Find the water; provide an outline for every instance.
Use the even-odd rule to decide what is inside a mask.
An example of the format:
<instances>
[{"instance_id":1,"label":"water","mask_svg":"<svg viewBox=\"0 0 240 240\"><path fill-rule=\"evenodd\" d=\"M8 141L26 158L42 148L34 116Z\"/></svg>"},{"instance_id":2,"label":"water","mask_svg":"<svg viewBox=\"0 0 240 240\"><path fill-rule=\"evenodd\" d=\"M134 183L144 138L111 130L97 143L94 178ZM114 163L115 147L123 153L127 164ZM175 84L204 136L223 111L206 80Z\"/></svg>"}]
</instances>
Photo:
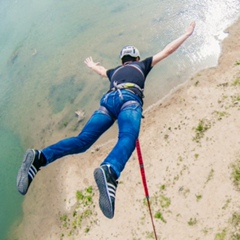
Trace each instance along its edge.
<instances>
[{"instance_id":1,"label":"water","mask_svg":"<svg viewBox=\"0 0 240 240\"><path fill-rule=\"evenodd\" d=\"M179 51L154 68L147 79L145 108L163 97L173 88L187 80L193 74L201 69L216 65L220 51L220 43L226 35L223 30L232 24L239 16L240 0L222 0L218 1L206 0L170 0L160 0L120 1L100 0L85 1L71 0L67 1L41 0L0 0L0 132L0 141L1 145L0 160L1 171L0 178L1 209L0 214L0 239L5 239L12 224L21 219L21 206L23 199L16 191L15 182L17 171L23 154L26 148L34 147L41 148L63 137L77 134L92 112L98 105L98 99L108 88L108 82L90 71L83 63L86 57L91 56L108 69L119 64L118 54L123 45L133 44L140 50L142 58L150 56L160 50L168 43L183 33L190 22L195 19L197 26L193 36L186 41ZM86 111L86 119L78 125L74 112L79 109Z\"/></svg>"}]
</instances>

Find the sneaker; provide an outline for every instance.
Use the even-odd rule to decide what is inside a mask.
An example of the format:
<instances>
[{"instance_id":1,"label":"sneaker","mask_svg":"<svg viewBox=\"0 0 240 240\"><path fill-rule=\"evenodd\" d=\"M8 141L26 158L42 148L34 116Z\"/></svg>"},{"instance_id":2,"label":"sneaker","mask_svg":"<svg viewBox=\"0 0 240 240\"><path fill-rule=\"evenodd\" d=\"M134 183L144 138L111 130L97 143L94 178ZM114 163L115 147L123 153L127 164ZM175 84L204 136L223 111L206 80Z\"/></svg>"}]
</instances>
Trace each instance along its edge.
<instances>
[{"instance_id":1,"label":"sneaker","mask_svg":"<svg viewBox=\"0 0 240 240\"><path fill-rule=\"evenodd\" d=\"M99 198L99 202L100 208L105 216L110 219L113 218L114 214L115 204L115 195L118 182L114 176L115 175L111 169L112 168L108 165L104 165L94 170L94 177L99 190L100 195Z\"/></svg>"},{"instance_id":2,"label":"sneaker","mask_svg":"<svg viewBox=\"0 0 240 240\"><path fill-rule=\"evenodd\" d=\"M20 168L18 172L17 179L17 188L19 192L23 195L25 195L26 194L31 183L33 179L36 175L42 165L41 163L40 156L40 151L32 149L28 149L25 154Z\"/></svg>"}]
</instances>

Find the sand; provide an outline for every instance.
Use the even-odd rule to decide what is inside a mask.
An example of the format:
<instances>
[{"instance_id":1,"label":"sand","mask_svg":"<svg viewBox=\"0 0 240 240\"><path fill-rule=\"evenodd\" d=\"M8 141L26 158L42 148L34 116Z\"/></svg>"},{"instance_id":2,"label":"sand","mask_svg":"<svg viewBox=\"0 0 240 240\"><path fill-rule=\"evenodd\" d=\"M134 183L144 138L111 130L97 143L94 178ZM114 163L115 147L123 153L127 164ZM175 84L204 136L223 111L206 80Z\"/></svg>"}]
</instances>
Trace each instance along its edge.
<instances>
[{"instance_id":1,"label":"sand","mask_svg":"<svg viewBox=\"0 0 240 240\"><path fill-rule=\"evenodd\" d=\"M223 42L221 55L218 66L201 71L183 85L173 91L164 99L147 109L144 114L145 118L142 123L140 139L150 197L151 207L158 239L165 240L187 240L240 239L240 223L232 220L240 218L240 191L234 182L232 173L240 159L240 43L240 20L228 29L229 35ZM27 240L84 239L117 239L121 240L154 239L153 230L141 180L136 150L132 155L119 181L117 192L115 217L111 220L104 217L98 206L98 193L93 176L93 171L101 162L117 140L113 139L106 144L94 146L85 154L66 157L41 170L31 186L25 198L23 206L24 216L21 222L13 231L11 239ZM75 198L78 190L84 195L78 194L79 198Z\"/></svg>"}]
</instances>

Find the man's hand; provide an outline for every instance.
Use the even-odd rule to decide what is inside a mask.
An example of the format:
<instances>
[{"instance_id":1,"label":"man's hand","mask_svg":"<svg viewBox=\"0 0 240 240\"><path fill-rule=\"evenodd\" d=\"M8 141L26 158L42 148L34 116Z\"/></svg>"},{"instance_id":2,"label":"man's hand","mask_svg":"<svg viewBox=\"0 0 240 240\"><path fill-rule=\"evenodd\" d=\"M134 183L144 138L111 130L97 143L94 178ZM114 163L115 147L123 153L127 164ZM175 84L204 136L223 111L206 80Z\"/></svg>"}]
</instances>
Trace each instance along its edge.
<instances>
[{"instance_id":1,"label":"man's hand","mask_svg":"<svg viewBox=\"0 0 240 240\"><path fill-rule=\"evenodd\" d=\"M106 75L107 70L108 69L106 69L102 66L99 65L99 62L96 62L96 64L93 60L91 56L87 58L86 58L84 62L87 66L95 72L103 77L107 78L107 73Z\"/></svg>"},{"instance_id":2,"label":"man's hand","mask_svg":"<svg viewBox=\"0 0 240 240\"><path fill-rule=\"evenodd\" d=\"M95 63L92 58L91 56L87 58L86 58L84 62L89 68L93 68L99 65L99 62Z\"/></svg>"},{"instance_id":3,"label":"man's hand","mask_svg":"<svg viewBox=\"0 0 240 240\"><path fill-rule=\"evenodd\" d=\"M191 36L195 28L196 23L195 22L194 20L192 23L191 21L191 23L187 29L186 32L187 36Z\"/></svg>"},{"instance_id":4,"label":"man's hand","mask_svg":"<svg viewBox=\"0 0 240 240\"><path fill-rule=\"evenodd\" d=\"M156 64L162 60L167 57L179 48L186 40L189 36L191 36L194 30L195 26L195 21L193 21L189 26L184 34L179 37L168 44L164 49L153 56L152 65L152 67L156 65Z\"/></svg>"}]
</instances>

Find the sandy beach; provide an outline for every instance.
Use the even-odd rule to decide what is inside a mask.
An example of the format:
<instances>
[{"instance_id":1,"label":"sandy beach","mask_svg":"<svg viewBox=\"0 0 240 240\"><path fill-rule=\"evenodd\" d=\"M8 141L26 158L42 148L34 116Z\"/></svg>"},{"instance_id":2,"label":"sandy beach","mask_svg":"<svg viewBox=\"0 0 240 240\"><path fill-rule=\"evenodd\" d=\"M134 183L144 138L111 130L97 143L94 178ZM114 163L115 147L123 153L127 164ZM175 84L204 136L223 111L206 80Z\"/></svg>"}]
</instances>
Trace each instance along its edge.
<instances>
[{"instance_id":1,"label":"sandy beach","mask_svg":"<svg viewBox=\"0 0 240 240\"><path fill-rule=\"evenodd\" d=\"M159 240L213 240L240 239L240 189L234 182L233 173L240 164L240 30L240 19L226 31L230 35L223 41L222 52L218 66L199 72L185 83L162 100L145 110L139 139L143 157L150 197L151 206L156 230ZM111 220L104 217L98 206L98 193L93 176L93 171L103 160L117 140L113 139L107 143L100 145L95 145L87 152L81 155L69 156L57 161L40 171L30 188L23 205L24 216L21 223L13 229L12 234L9 239L28 240L40 240L77 239L90 240L94 239L105 240L111 239L126 240L154 239L152 227L143 189L136 150L133 154L120 178L116 196L116 204L115 217Z\"/></svg>"}]
</instances>

